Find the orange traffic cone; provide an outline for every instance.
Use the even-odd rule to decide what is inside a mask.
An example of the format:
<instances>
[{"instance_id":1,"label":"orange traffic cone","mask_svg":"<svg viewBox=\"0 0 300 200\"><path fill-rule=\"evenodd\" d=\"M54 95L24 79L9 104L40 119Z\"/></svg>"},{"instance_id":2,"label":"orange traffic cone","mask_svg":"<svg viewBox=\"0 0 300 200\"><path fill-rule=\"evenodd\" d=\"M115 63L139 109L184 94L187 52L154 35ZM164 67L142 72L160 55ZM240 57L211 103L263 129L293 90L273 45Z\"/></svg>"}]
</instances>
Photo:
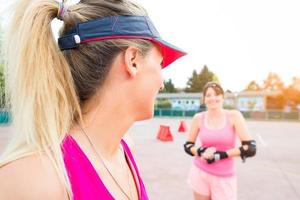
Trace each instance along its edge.
<instances>
[{"instance_id":1,"label":"orange traffic cone","mask_svg":"<svg viewBox=\"0 0 300 200\"><path fill-rule=\"evenodd\" d=\"M171 133L170 128L169 126L161 125L160 124L160 128L159 131L157 135L157 139L163 141L173 141L173 137Z\"/></svg>"},{"instance_id":2,"label":"orange traffic cone","mask_svg":"<svg viewBox=\"0 0 300 200\"><path fill-rule=\"evenodd\" d=\"M178 132L186 132L187 131L187 127L185 123L186 122L182 120L181 122L180 120L180 126L179 124Z\"/></svg>"}]
</instances>

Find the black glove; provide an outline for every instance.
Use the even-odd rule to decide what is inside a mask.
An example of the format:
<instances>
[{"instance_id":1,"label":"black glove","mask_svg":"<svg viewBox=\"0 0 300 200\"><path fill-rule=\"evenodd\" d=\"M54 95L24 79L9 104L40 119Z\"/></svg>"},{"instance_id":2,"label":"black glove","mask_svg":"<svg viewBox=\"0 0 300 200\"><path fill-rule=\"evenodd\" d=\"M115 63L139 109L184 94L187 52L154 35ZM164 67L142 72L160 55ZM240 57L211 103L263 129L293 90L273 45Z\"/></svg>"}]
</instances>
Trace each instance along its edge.
<instances>
[{"instance_id":1,"label":"black glove","mask_svg":"<svg viewBox=\"0 0 300 200\"><path fill-rule=\"evenodd\" d=\"M207 163L210 164L216 161L221 160L227 158L228 158L228 154L224 151L216 151L214 154L214 158L210 159L207 159Z\"/></svg>"}]
</instances>

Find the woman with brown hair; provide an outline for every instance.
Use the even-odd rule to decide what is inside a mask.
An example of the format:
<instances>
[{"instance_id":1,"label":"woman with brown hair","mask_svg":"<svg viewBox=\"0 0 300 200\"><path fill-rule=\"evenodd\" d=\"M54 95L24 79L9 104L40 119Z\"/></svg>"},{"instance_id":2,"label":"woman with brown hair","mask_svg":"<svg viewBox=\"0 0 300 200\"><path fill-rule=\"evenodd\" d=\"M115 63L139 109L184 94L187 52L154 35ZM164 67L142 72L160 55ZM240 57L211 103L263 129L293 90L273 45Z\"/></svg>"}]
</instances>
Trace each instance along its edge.
<instances>
[{"instance_id":1,"label":"woman with brown hair","mask_svg":"<svg viewBox=\"0 0 300 200\"><path fill-rule=\"evenodd\" d=\"M53 0L19 0L15 3L5 45L7 62L10 102L13 119L12 124L14 132L13 138L0 159L0 199L44 199L81 199L139 199L143 200L148 199L144 185L130 150L126 143L122 138L135 121L152 118L155 96L163 85L161 70L186 53L162 40L143 8L127 0L84 0L67 8L64 2L60 3ZM51 23L54 18L62 20L63 24L57 44L54 39L51 28Z\"/></svg>"},{"instance_id":2,"label":"woman with brown hair","mask_svg":"<svg viewBox=\"0 0 300 200\"><path fill-rule=\"evenodd\" d=\"M250 135L244 119L241 113L236 110L229 110L223 109L224 92L221 86L215 82L209 82L204 86L203 93L203 100L207 108L207 111L196 114L193 119L191 129L184 147L185 152L190 155L195 157L188 179L189 185L194 192L195 200L237 200L237 195L236 175L233 157L239 156L244 160L248 157L253 157L256 153L256 143ZM235 148L237 136L243 145L239 148Z\"/></svg>"}]
</instances>

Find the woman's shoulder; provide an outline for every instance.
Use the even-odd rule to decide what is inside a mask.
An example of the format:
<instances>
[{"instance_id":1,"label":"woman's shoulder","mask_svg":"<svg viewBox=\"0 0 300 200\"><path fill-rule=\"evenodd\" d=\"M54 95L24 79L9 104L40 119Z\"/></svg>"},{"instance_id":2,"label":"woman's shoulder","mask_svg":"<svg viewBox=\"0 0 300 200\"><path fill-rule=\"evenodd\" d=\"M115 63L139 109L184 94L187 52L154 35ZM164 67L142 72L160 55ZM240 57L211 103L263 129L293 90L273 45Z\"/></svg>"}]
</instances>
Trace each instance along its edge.
<instances>
[{"instance_id":1,"label":"woman's shoulder","mask_svg":"<svg viewBox=\"0 0 300 200\"><path fill-rule=\"evenodd\" d=\"M242 119L243 117L242 113L238 110L233 109L231 110L225 110L228 114L230 121L233 123Z\"/></svg>"},{"instance_id":2,"label":"woman's shoulder","mask_svg":"<svg viewBox=\"0 0 300 200\"><path fill-rule=\"evenodd\" d=\"M229 115L230 117L234 118L243 116L241 112L240 111L235 109L230 109L232 110L225 110Z\"/></svg>"},{"instance_id":3,"label":"woman's shoulder","mask_svg":"<svg viewBox=\"0 0 300 200\"><path fill-rule=\"evenodd\" d=\"M192 122L193 124L197 124L197 127L200 128L200 124L202 123L199 123L202 117L204 116L205 112L198 112L200 113L196 113L193 117Z\"/></svg>"},{"instance_id":4,"label":"woman's shoulder","mask_svg":"<svg viewBox=\"0 0 300 200\"><path fill-rule=\"evenodd\" d=\"M24 199L22 200L31 199L59 199L65 199L66 195L61 183L60 182L56 172L49 158L45 155L31 155L11 162L7 164L0 168L0 199Z\"/></svg>"},{"instance_id":5,"label":"woman's shoulder","mask_svg":"<svg viewBox=\"0 0 300 200\"><path fill-rule=\"evenodd\" d=\"M130 149L131 153L134 153L135 149L135 145L133 140L129 134L130 133L126 133L123 137L124 138L122 138L124 142L125 142L129 149Z\"/></svg>"},{"instance_id":6,"label":"woman's shoulder","mask_svg":"<svg viewBox=\"0 0 300 200\"><path fill-rule=\"evenodd\" d=\"M205 113L206 111L202 112L197 113L193 116L193 120L200 120Z\"/></svg>"}]
</instances>

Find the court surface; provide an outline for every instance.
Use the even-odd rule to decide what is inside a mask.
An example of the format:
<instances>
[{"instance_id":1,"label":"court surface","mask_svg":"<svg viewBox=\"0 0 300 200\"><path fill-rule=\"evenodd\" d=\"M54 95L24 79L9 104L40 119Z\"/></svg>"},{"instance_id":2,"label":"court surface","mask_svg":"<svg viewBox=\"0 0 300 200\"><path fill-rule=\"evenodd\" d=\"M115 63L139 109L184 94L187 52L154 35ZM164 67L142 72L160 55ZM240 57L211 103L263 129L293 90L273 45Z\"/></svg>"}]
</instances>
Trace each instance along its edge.
<instances>
[{"instance_id":1,"label":"court surface","mask_svg":"<svg viewBox=\"0 0 300 200\"><path fill-rule=\"evenodd\" d=\"M257 156L242 163L240 158L236 158L237 173L238 181L238 200L300 200L300 122L278 122L256 121L247 121L251 133L258 143L258 149ZM183 144L186 139L186 133L178 133L177 130L179 126L180 120L184 120L189 128L191 119L169 118L154 118L154 119L135 123L128 132L134 143L134 153L147 189L150 199L157 200L186 200L193 199L192 192L188 187L186 180L189 169L192 163L192 158L183 152ZM169 126L174 138L174 142L162 142L156 139L160 124ZM0 129L0 153L9 138L9 127L3 125Z\"/></svg>"}]
</instances>

